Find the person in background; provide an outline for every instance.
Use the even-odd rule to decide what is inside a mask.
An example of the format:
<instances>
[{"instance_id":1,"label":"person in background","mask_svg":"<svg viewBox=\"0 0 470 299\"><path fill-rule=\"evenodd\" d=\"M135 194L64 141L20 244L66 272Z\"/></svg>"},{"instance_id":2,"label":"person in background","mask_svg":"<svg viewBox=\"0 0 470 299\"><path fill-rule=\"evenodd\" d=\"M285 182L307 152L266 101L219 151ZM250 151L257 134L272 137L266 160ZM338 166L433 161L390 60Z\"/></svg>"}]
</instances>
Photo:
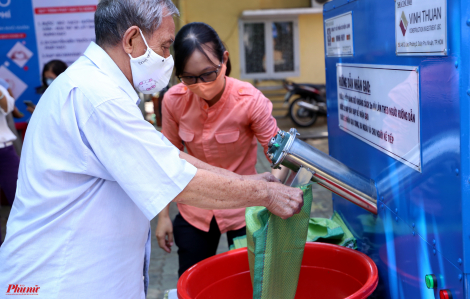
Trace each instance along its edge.
<instances>
[{"instance_id":1,"label":"person in background","mask_svg":"<svg viewBox=\"0 0 470 299\"><path fill-rule=\"evenodd\" d=\"M0 186L3 190L9 203L13 204L16 190L19 165L19 158L13 146L13 141L17 138L10 129L7 123L6 116L12 112L15 106L15 99L11 97L7 89L0 85ZM1 241L1 234L0 239Z\"/></svg>"},{"instance_id":2,"label":"person in background","mask_svg":"<svg viewBox=\"0 0 470 299\"><path fill-rule=\"evenodd\" d=\"M46 90L58 76L64 72L67 68L67 67L66 63L60 60L52 60L45 64L45 65L43 69L41 82L42 80L42 84L40 87L36 88L36 92L39 94L43 94ZM28 106L27 109L30 113L34 113L35 107L32 107Z\"/></svg>"},{"instance_id":3,"label":"person in background","mask_svg":"<svg viewBox=\"0 0 470 299\"><path fill-rule=\"evenodd\" d=\"M257 173L255 167L257 160L257 140L267 150L269 141L280 131L272 114L272 103L258 90L250 84L230 77L231 65L228 52L214 29L205 23L191 23L184 26L177 35L174 42L176 75L182 83L171 88L165 95L162 112L163 119L162 132L174 145L182 151L186 147L189 154L211 165L229 170L240 175L252 175ZM221 234L227 232L229 246L233 244L233 238L246 235L245 209L219 210L207 210L178 203L179 213L172 224L168 205L159 215L156 235L160 247L169 253L174 239L178 247L179 265L179 275L195 264L215 254Z\"/></svg>"},{"instance_id":4,"label":"person in background","mask_svg":"<svg viewBox=\"0 0 470 299\"><path fill-rule=\"evenodd\" d=\"M16 137L17 138L13 141L13 145L18 156L22 155L21 154L22 144L22 139L19 134L15 126L15 123L13 118L21 118L24 116L15 105L14 108L12 112L6 116L7 123L9 128ZM13 98L14 98L12 90L10 88L10 84L5 80L1 78L0 79L0 85L7 89L9 95Z\"/></svg>"}]
</instances>

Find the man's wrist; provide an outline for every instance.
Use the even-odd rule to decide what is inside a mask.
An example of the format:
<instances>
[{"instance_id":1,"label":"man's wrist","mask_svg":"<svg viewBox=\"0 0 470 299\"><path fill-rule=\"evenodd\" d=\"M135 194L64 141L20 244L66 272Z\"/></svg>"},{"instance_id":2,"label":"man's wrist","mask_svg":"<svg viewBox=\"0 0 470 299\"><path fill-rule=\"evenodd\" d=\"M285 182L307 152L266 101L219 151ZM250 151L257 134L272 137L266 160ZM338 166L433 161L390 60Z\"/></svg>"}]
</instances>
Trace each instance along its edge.
<instances>
[{"instance_id":1,"label":"man's wrist","mask_svg":"<svg viewBox=\"0 0 470 299\"><path fill-rule=\"evenodd\" d=\"M262 192L260 192L262 205L261 203L260 206L265 206L263 207L269 208L270 205L271 207L271 198L269 190L269 183L265 181L261 181L259 182L263 184Z\"/></svg>"}]
</instances>

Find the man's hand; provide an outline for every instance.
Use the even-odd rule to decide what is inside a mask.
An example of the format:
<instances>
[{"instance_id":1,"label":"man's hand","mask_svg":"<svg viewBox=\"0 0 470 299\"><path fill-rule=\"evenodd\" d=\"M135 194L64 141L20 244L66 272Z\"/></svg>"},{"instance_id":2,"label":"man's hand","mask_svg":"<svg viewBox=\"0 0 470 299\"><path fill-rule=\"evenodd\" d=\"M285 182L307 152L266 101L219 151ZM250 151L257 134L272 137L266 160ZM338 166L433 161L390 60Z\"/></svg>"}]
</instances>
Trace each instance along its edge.
<instances>
[{"instance_id":1,"label":"man's hand","mask_svg":"<svg viewBox=\"0 0 470 299\"><path fill-rule=\"evenodd\" d=\"M270 182L280 183L280 180L278 179L272 174L268 172L263 173L254 175L247 175L243 176L242 175L243 179L253 180L257 180L261 181Z\"/></svg>"},{"instance_id":2,"label":"man's hand","mask_svg":"<svg viewBox=\"0 0 470 299\"><path fill-rule=\"evenodd\" d=\"M166 252L171 253L171 248L173 244L173 226L170 217L167 215L159 215L158 222L156 230L156 237L158 241L159 247L166 251Z\"/></svg>"},{"instance_id":3,"label":"man's hand","mask_svg":"<svg viewBox=\"0 0 470 299\"><path fill-rule=\"evenodd\" d=\"M283 219L286 219L300 212L302 208L304 203L302 190L296 188L288 187L284 185L276 183L267 183L268 197L269 199L267 207L269 211Z\"/></svg>"}]
</instances>

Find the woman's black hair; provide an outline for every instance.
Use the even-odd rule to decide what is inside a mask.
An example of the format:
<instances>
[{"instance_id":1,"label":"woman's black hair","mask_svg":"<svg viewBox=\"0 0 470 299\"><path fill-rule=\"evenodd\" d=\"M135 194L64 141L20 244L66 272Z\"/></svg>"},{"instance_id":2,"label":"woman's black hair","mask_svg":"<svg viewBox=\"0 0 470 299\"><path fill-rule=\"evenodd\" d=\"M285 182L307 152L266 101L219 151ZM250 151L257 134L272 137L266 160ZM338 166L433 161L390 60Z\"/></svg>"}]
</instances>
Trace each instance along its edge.
<instances>
[{"instance_id":1,"label":"woman's black hair","mask_svg":"<svg viewBox=\"0 0 470 299\"><path fill-rule=\"evenodd\" d=\"M60 60L52 60L47 63L44 66L42 73L42 79L41 77L42 86L36 88L36 92L40 94L44 93L48 86L47 86L45 74L48 70L49 71L53 72L57 77L67 69L67 67L66 63Z\"/></svg>"},{"instance_id":2,"label":"woman's black hair","mask_svg":"<svg viewBox=\"0 0 470 299\"><path fill-rule=\"evenodd\" d=\"M207 57L207 59L212 62L205 51L209 49L221 62L223 59L223 55L226 50L226 48L215 30L207 24L199 22L193 22L182 27L176 36L174 44L175 56L175 70L176 76L180 76L183 72L186 64L191 55L197 50ZM227 66L226 76L229 76L231 72L231 63L229 58L226 64ZM203 48L204 45L209 45L207 46Z\"/></svg>"}]
</instances>

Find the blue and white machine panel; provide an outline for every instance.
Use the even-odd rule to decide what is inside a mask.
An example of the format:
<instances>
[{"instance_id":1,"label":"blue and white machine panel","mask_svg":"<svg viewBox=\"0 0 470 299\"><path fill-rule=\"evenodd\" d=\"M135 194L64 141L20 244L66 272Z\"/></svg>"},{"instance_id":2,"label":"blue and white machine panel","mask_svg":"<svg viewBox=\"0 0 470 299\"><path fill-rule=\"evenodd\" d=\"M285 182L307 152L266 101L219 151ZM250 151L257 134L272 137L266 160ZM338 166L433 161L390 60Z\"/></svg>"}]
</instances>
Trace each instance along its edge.
<instances>
[{"instance_id":1,"label":"blue and white machine panel","mask_svg":"<svg viewBox=\"0 0 470 299\"><path fill-rule=\"evenodd\" d=\"M439 292L446 290L455 298L469 298L468 281L470 262L470 93L470 2L465 0L334 0L324 5L326 75L330 155L365 176L376 182L378 193L378 215L374 215L335 195L334 206L347 223L358 240L359 249L373 258L379 268L379 286L371 298L400 299L439 298ZM427 289L424 277L429 274L435 275L437 282L435 288Z\"/></svg>"}]
</instances>

